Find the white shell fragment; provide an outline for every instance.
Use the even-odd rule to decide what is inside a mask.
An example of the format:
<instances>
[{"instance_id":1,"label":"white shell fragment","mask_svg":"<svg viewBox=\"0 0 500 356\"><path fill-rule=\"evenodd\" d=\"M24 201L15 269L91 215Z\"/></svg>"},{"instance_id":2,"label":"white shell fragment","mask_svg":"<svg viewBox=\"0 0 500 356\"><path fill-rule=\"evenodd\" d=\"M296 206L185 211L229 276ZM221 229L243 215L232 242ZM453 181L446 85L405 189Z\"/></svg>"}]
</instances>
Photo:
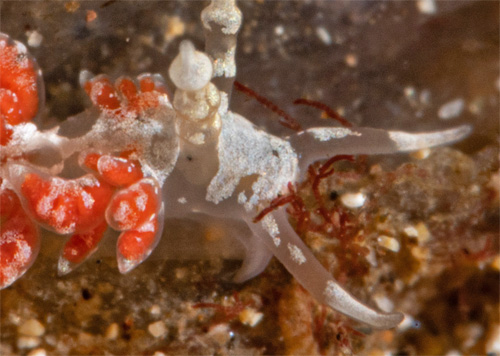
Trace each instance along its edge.
<instances>
[{"instance_id":1,"label":"white shell fragment","mask_svg":"<svg viewBox=\"0 0 500 356\"><path fill-rule=\"evenodd\" d=\"M398 240L392 237L384 235L382 235L378 237L378 241L379 245L389 250L394 252L398 252L400 249L400 245Z\"/></svg>"},{"instance_id":2,"label":"white shell fragment","mask_svg":"<svg viewBox=\"0 0 500 356\"><path fill-rule=\"evenodd\" d=\"M35 319L30 319L21 324L18 328L18 332L23 335L28 336L38 337L43 335L45 332L45 327L42 323Z\"/></svg>"},{"instance_id":3,"label":"white shell fragment","mask_svg":"<svg viewBox=\"0 0 500 356\"><path fill-rule=\"evenodd\" d=\"M367 198L365 194L361 193L346 193L341 195L340 199L343 205L349 208L356 209L354 208L359 208L363 206Z\"/></svg>"},{"instance_id":4,"label":"white shell fragment","mask_svg":"<svg viewBox=\"0 0 500 356\"><path fill-rule=\"evenodd\" d=\"M239 313L238 317L241 323L247 325L251 327L255 327L262 319L264 315L260 312L258 312L254 309L252 308L245 308L244 310Z\"/></svg>"},{"instance_id":5,"label":"white shell fragment","mask_svg":"<svg viewBox=\"0 0 500 356\"><path fill-rule=\"evenodd\" d=\"M162 321L158 321L152 323L148 325L148 331L152 336L156 338L160 338L166 336L166 335L168 331L164 322Z\"/></svg>"},{"instance_id":6,"label":"white shell fragment","mask_svg":"<svg viewBox=\"0 0 500 356\"><path fill-rule=\"evenodd\" d=\"M418 230L413 226L406 226L403 231L409 237L418 237Z\"/></svg>"}]
</instances>

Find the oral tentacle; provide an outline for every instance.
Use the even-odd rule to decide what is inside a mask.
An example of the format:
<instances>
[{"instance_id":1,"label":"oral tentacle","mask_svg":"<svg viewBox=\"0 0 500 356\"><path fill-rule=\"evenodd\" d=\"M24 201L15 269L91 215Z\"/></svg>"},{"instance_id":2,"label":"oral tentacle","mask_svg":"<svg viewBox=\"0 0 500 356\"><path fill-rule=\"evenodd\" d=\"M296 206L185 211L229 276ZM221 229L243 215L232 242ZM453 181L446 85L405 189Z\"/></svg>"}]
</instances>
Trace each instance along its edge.
<instances>
[{"instance_id":1,"label":"oral tentacle","mask_svg":"<svg viewBox=\"0 0 500 356\"><path fill-rule=\"evenodd\" d=\"M288 140L301 157L299 168L303 176L307 169L308 165L318 160L337 155L344 154L354 155L365 154L391 154L401 152L408 152L457 142L470 134L472 128L468 125L463 125L448 130L422 133L408 133L400 131L390 131L379 129L356 127L352 128L340 127L323 127L311 128L288 137Z\"/></svg>"},{"instance_id":2,"label":"oral tentacle","mask_svg":"<svg viewBox=\"0 0 500 356\"><path fill-rule=\"evenodd\" d=\"M237 283L241 283L258 275L264 271L274 254L267 248L260 247L261 241L257 236L253 235L245 238L238 236L240 241L244 245L245 251L245 256L242 265L233 278L233 281Z\"/></svg>"},{"instance_id":3,"label":"oral tentacle","mask_svg":"<svg viewBox=\"0 0 500 356\"><path fill-rule=\"evenodd\" d=\"M306 288L319 302L327 304L335 310L352 318L367 324L377 329L386 329L395 327L403 320L403 313L392 313L388 314L377 311L360 302L336 282L331 275L319 262L292 228L289 223L284 207L276 211L269 214L266 222L264 218L262 224L248 224L253 232L280 261L302 286Z\"/></svg>"}]
</instances>

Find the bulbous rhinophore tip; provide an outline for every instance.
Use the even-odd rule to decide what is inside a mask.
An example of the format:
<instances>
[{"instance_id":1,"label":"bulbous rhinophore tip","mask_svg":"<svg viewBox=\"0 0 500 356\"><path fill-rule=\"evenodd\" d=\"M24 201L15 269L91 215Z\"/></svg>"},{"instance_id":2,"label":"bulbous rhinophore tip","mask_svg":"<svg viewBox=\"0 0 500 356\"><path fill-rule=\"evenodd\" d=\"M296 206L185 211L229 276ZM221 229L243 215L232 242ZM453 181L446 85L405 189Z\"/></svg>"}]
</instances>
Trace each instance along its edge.
<instances>
[{"instance_id":1,"label":"bulbous rhinophore tip","mask_svg":"<svg viewBox=\"0 0 500 356\"><path fill-rule=\"evenodd\" d=\"M181 42L179 49L179 54L173 61L169 69L169 76L178 89L186 91L195 91L204 88L209 83L212 78L213 70L213 66L211 60L204 52L196 51L194 45L189 41L186 40Z\"/></svg>"}]
</instances>

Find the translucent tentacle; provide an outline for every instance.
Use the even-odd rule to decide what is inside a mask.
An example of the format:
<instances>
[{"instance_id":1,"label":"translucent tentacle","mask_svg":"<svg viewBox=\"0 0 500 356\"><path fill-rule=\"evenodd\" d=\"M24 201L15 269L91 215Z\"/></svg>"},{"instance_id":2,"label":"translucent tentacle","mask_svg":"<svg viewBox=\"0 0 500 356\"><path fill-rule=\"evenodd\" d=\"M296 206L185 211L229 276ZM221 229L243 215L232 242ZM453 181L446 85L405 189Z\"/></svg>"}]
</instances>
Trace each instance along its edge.
<instances>
[{"instance_id":1,"label":"translucent tentacle","mask_svg":"<svg viewBox=\"0 0 500 356\"><path fill-rule=\"evenodd\" d=\"M315 161L336 155L343 154L355 155L360 154L387 154L411 151L452 143L461 140L471 132L471 126L463 125L448 130L422 133L408 133L400 131L388 131L380 129L366 128L323 127L317 128L311 128L289 137L289 141L300 155L300 170L305 173L308 165Z\"/></svg>"},{"instance_id":2,"label":"translucent tentacle","mask_svg":"<svg viewBox=\"0 0 500 356\"><path fill-rule=\"evenodd\" d=\"M286 268L318 301L326 304L335 310L378 329L388 329L397 326L403 319L403 313L383 313L370 308L359 301L341 287L318 261L291 227L286 216L285 210L282 208L269 215L273 220L263 219L263 225L249 223L250 228L283 264Z\"/></svg>"},{"instance_id":3,"label":"translucent tentacle","mask_svg":"<svg viewBox=\"0 0 500 356\"><path fill-rule=\"evenodd\" d=\"M269 249L262 247L260 239L256 236L248 236L245 238L238 236L240 241L243 243L245 250L245 257L242 265L232 280L237 283L241 283L258 275L266 268L273 255Z\"/></svg>"}]
</instances>

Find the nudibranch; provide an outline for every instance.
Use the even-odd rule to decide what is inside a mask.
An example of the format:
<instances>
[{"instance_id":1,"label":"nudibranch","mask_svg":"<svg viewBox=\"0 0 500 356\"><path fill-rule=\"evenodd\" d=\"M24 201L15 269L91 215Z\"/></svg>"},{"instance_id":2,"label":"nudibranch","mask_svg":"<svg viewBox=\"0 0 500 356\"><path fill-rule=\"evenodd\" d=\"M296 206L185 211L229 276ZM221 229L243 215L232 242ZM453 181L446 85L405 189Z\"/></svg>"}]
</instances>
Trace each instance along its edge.
<instances>
[{"instance_id":1,"label":"nudibranch","mask_svg":"<svg viewBox=\"0 0 500 356\"><path fill-rule=\"evenodd\" d=\"M274 255L318 301L352 318L379 329L394 328L403 318L402 313L383 313L364 305L338 284L307 247L289 223L285 204L271 204L277 197L286 195L304 176L310 164L336 155L385 154L412 151L459 141L471 131L469 126L461 126L443 131L417 134L360 127L318 127L301 130L287 137L273 136L242 116L229 110L229 98L236 72L235 58L236 38L242 19L234 0L213 0L201 15L207 38L205 52L196 50L191 42L183 41L167 72L176 88L173 97L169 96L161 74L144 74L134 79L121 77L113 81L108 77L84 71L80 74L80 82L93 104L91 108L67 120L56 128L41 132L33 122L43 106L43 85L39 69L23 45L0 34L1 166L1 192L0 288L5 288L22 276L35 260L40 244L40 227L68 237L59 258L58 269L60 274L68 274L96 250L108 227L119 232L116 251L120 273L127 273L149 257L162 235L170 235L167 217L192 221L218 219L239 227L237 237L245 248L245 259L234 280L241 283L262 272Z\"/></svg>"}]
</instances>

